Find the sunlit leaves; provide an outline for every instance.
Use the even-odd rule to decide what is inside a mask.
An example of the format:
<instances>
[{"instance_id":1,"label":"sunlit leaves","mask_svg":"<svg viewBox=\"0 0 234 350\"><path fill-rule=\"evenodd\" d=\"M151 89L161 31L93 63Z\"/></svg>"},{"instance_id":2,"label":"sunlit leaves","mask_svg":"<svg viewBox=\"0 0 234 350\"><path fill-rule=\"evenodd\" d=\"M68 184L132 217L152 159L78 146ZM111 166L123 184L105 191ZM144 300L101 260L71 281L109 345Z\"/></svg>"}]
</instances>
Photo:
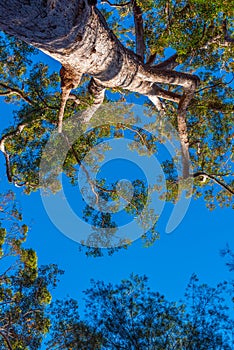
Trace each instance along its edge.
<instances>
[{"instance_id":1,"label":"sunlit leaves","mask_svg":"<svg viewBox=\"0 0 234 350\"><path fill-rule=\"evenodd\" d=\"M10 348L15 350L31 348L34 349L39 349L44 335L49 331L50 321L45 312L47 306L51 301L51 297L50 290L56 286L58 279L57 275L62 273L56 265L50 265L38 268L37 263L37 254L31 249L26 249L22 246L25 241L28 228L25 224L21 225L19 221L22 219L19 211L14 200L14 195L10 192L3 195L0 203L1 207L1 213L4 219L5 227L0 227L0 238L1 262L0 289L0 349Z\"/></svg>"}]
</instances>

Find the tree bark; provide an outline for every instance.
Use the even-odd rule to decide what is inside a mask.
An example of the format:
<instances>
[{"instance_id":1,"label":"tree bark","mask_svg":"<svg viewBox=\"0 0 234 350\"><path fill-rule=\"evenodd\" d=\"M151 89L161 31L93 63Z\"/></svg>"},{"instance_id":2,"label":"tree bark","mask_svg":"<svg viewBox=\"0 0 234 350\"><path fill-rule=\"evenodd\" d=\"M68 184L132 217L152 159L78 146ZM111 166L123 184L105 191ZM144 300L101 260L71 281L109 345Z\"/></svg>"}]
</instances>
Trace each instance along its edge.
<instances>
[{"instance_id":1,"label":"tree bark","mask_svg":"<svg viewBox=\"0 0 234 350\"><path fill-rule=\"evenodd\" d=\"M184 86L188 88L192 87L198 83L197 77L190 75L168 70L166 71L159 69L150 70L149 67L144 66L133 52L124 47L109 28L103 16L95 7L88 4L88 0L76 0L69 2L62 0L52 0L48 1L38 0L2 0L0 4L0 28L6 32L15 36L38 48L57 60L71 72L74 71L74 77L77 72L89 74L95 78L102 86L110 88L115 87L121 87L131 91L147 94L147 89L150 90L150 86L155 82Z\"/></svg>"}]
</instances>

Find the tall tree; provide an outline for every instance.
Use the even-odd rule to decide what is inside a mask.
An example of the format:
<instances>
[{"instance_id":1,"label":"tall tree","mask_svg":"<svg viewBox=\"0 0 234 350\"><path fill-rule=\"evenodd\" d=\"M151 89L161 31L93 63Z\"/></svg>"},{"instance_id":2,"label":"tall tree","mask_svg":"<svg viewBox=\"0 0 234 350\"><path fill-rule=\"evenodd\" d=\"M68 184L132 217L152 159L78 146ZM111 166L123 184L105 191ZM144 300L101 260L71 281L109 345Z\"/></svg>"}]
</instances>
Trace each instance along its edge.
<instances>
[{"instance_id":1,"label":"tall tree","mask_svg":"<svg viewBox=\"0 0 234 350\"><path fill-rule=\"evenodd\" d=\"M230 34L230 21L233 11L231 4L214 0L210 4L202 0L191 1L134 1L113 3L104 0L100 11L94 2L83 0L77 0L67 4L65 0L47 1L27 1L7 0L0 3L0 28L17 39L8 39L3 35L0 94L6 96L7 101L21 100L22 104L16 115L16 125L8 129L1 138L0 148L5 158L8 180L19 186L25 186L27 192L38 189L38 175L41 151L49 136L49 132L58 126L58 132L62 133L63 119L71 116L74 111L87 109L83 114L83 124L89 120L104 101L105 90L110 89L126 94L131 93L145 95L153 104L152 113L157 114L163 119L169 120L179 133L183 162L183 179L194 178L194 197L203 196L209 208L213 209L217 204L223 206L233 206L234 183L233 176L233 134L232 75L233 67L231 60L233 49L233 39ZM87 135L81 137L73 146L69 144L70 150L64 164L64 170L74 184L76 183L75 166L81 166L81 161L87 151L98 142L98 138L118 137L126 132L126 122L116 126L114 132L109 125L92 131ZM41 63L25 70L33 47L38 48L61 63L60 77L61 81L61 99L58 90L59 75L48 73L47 67ZM167 199L175 202L178 195L178 176L175 169L175 160L170 160L163 163L168 185ZM90 188L96 197L105 196L116 198L115 184L107 188L89 179ZM153 141L143 131L132 128L132 137L151 148ZM98 216L94 213L92 220L97 222L113 222L110 218ZM167 57L165 53L167 48L174 49L172 56ZM60 185L52 181L52 190L57 191ZM189 168L189 157L192 164L193 174ZM54 176L52 168L47 180ZM14 59L18 68L12 68ZM158 124L152 124L151 128L157 128ZM135 122L130 119L128 127ZM29 48L24 42L31 44ZM79 85L79 90L73 90Z\"/></svg>"}]
</instances>

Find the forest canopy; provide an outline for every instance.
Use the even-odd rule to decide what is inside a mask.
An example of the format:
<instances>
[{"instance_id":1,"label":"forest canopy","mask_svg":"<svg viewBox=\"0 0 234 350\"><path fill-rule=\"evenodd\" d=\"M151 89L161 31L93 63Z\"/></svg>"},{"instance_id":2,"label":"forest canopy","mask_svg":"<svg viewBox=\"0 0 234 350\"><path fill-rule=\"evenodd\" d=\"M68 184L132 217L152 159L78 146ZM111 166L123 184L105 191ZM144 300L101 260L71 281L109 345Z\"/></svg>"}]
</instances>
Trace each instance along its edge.
<instances>
[{"instance_id":1,"label":"forest canopy","mask_svg":"<svg viewBox=\"0 0 234 350\"><path fill-rule=\"evenodd\" d=\"M203 197L209 209L214 209L217 205L233 207L234 182L233 175L233 68L232 5L226 1L142 1L89 3L85 0L77 0L68 5L65 0L24 2L12 0L0 2L0 28L6 33L1 35L0 94L5 97L5 102L15 104L14 121L1 135L0 148L5 159L7 179L28 193L44 187L55 193L61 189L54 154L46 154L48 171L43 173L45 182L39 180L42 154L48 140L57 133L54 145L58 153L62 144L68 150L63 161L62 171L75 187L78 183L78 171L82 169L92 200L83 206L82 213L84 220L94 229L85 243L93 247L127 246L132 241L127 236L115 241L119 224L115 216L122 201L126 201L124 211L128 221L138 217L143 228L145 223L142 217L149 213L145 221L152 221L151 227L142 235L146 245L152 244L158 237L156 224L159 213L148 208L148 198L161 189L161 181L153 186L147 186L144 176L129 179L131 186L118 186L118 179L109 182L105 177L93 178L89 173L96 170L109 151L105 147L105 141L117 139L130 139L132 150L145 155L146 151L160 158L162 152L159 144L169 137L166 126L170 125L178 136L181 159L179 168L177 155L166 157L160 161L165 180L164 190L159 199L176 203L179 199L182 188L187 189L187 195L194 198ZM144 104L149 122L140 125L129 104L131 102ZM37 48L61 63L61 70L55 72L39 59ZM80 131L78 140L72 140L73 127L68 121L75 115L79 120ZM102 202L115 204L109 213L102 209ZM116 100L121 102L121 114L115 105Z\"/></svg>"},{"instance_id":2,"label":"forest canopy","mask_svg":"<svg viewBox=\"0 0 234 350\"><path fill-rule=\"evenodd\" d=\"M149 248L159 237L157 222L166 201L171 204L175 227L182 218L192 198L203 200L211 211L218 206L234 209L233 144L234 129L233 106L233 4L226 0L157 0L104 0L97 2L93 0L0 0L0 96L2 105L9 104L14 110L10 123L1 131L0 140L1 161L4 165L5 176L12 190L0 195L0 350L40 349L44 344L47 349L149 349L177 350L210 349L233 350L233 318L230 310L233 306L233 280L219 282L216 286L200 283L195 273L190 278L182 300L173 301L149 287L147 276L133 274L116 284L93 280L85 291L85 313L80 306L81 301L67 297L60 300L54 299L54 290L63 272L56 264L39 265L36 251L27 246L28 227L23 221L15 196L16 188L20 188L29 195L40 190L46 209L46 198L52 198L52 210L65 226L65 232L70 223L58 204L58 199L68 197L78 189L80 196L74 212L89 228L88 235L78 224L79 244L86 246L86 255L101 256L106 247L110 255L121 247L127 248L138 237L137 226L141 228L143 245ZM234 254L228 246L220 254L226 257L229 271L234 270ZM120 155L125 161L114 166L110 161L119 159ZM5 120L5 108L1 109L1 120ZM104 170L109 161L110 169ZM180 202L186 207L181 211ZM66 184L63 189L61 178Z\"/></svg>"},{"instance_id":3,"label":"forest canopy","mask_svg":"<svg viewBox=\"0 0 234 350\"><path fill-rule=\"evenodd\" d=\"M161 293L149 287L148 277L134 274L114 285L103 281L90 281L90 287L84 291L85 308L81 309L81 295L78 300L67 297L59 300L54 297L54 291L63 272L54 264L39 266L36 252L30 248L24 248L28 232L28 227L23 221L22 215L16 202L11 201L16 198L12 192L1 194L0 207L0 320L0 350L42 349L43 345L47 349L82 349L86 350L103 349L109 350L116 349L161 349L165 350L212 349L231 350L234 346L232 335L234 323L231 312L234 283L233 279L218 283L215 287L201 282L195 274L191 276L184 293L183 299L176 302L169 300ZM231 272L234 268L234 253L227 247L221 251L222 256L226 257L226 264Z\"/></svg>"}]
</instances>

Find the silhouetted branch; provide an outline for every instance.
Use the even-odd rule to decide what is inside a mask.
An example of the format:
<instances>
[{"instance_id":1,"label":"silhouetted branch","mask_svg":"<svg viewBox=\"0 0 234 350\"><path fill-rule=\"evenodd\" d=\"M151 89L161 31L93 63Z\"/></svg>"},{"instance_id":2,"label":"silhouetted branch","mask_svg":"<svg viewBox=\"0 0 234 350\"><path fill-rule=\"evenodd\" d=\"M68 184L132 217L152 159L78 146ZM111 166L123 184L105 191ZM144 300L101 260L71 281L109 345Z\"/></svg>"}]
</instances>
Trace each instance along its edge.
<instances>
[{"instance_id":1,"label":"silhouetted branch","mask_svg":"<svg viewBox=\"0 0 234 350\"><path fill-rule=\"evenodd\" d=\"M131 1L129 1L125 3L116 4L112 4L109 0L101 0L101 3L106 3L110 5L112 7L116 7L116 8L120 7L124 7L130 5L131 3Z\"/></svg>"},{"instance_id":2,"label":"silhouetted branch","mask_svg":"<svg viewBox=\"0 0 234 350\"><path fill-rule=\"evenodd\" d=\"M203 176L203 180L207 178L208 178L212 180L223 188L228 192L233 195L234 195L234 190L227 185L223 182L218 179L214 176L207 173L203 171L200 171L193 174L194 179L195 178Z\"/></svg>"}]
</instances>

